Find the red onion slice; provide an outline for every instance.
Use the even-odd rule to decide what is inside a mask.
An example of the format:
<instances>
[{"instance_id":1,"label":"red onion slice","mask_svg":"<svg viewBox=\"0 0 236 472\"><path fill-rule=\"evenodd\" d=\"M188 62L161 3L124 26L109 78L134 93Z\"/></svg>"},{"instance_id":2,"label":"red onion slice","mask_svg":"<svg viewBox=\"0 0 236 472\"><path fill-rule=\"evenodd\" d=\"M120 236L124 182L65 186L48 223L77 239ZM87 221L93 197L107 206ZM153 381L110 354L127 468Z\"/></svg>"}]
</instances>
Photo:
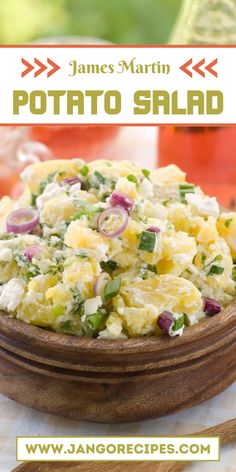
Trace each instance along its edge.
<instances>
[{"instance_id":1,"label":"red onion slice","mask_svg":"<svg viewBox=\"0 0 236 472\"><path fill-rule=\"evenodd\" d=\"M128 223L128 215L127 211L123 208L119 206L115 206L115 207L104 210L99 216L97 221L98 227L99 232L104 236L108 238L118 237L125 229ZM122 218L122 222L118 229L116 231L110 232L106 232L103 228L103 224L105 220L114 215L116 215Z\"/></svg>"},{"instance_id":2,"label":"red onion slice","mask_svg":"<svg viewBox=\"0 0 236 472\"><path fill-rule=\"evenodd\" d=\"M209 316L213 316L221 312L222 308L221 304L216 300L208 297L203 297L204 307L203 306L203 311Z\"/></svg>"},{"instance_id":3,"label":"red onion slice","mask_svg":"<svg viewBox=\"0 0 236 472\"><path fill-rule=\"evenodd\" d=\"M157 324L161 330L167 334L169 334L170 329L175 320L172 313L168 311L163 311L159 316L157 320Z\"/></svg>"},{"instance_id":4,"label":"red onion slice","mask_svg":"<svg viewBox=\"0 0 236 472\"><path fill-rule=\"evenodd\" d=\"M39 246L33 245L28 247L27 247L25 251L24 250L24 255L31 263L33 258L41 249L41 247Z\"/></svg>"},{"instance_id":5,"label":"red onion slice","mask_svg":"<svg viewBox=\"0 0 236 472\"><path fill-rule=\"evenodd\" d=\"M64 179L62 183L63 184L72 186L79 183L82 184L82 182L80 178L76 176L73 177Z\"/></svg>"},{"instance_id":6,"label":"red onion slice","mask_svg":"<svg viewBox=\"0 0 236 472\"><path fill-rule=\"evenodd\" d=\"M117 191L114 191L111 196L109 201L110 205L114 207L116 206L120 206L125 209L128 213L132 210L134 203L134 201L121 192Z\"/></svg>"},{"instance_id":7,"label":"red onion slice","mask_svg":"<svg viewBox=\"0 0 236 472\"><path fill-rule=\"evenodd\" d=\"M101 273L97 278L94 284L93 290L95 296L102 295L104 291L104 289L106 285L111 279L110 275L107 273Z\"/></svg>"},{"instance_id":8,"label":"red onion slice","mask_svg":"<svg viewBox=\"0 0 236 472\"><path fill-rule=\"evenodd\" d=\"M146 229L147 232L159 233L161 231L158 227L152 226Z\"/></svg>"},{"instance_id":9,"label":"red onion slice","mask_svg":"<svg viewBox=\"0 0 236 472\"><path fill-rule=\"evenodd\" d=\"M39 222L39 214L37 210L31 207L27 207L29 208L20 208L22 209L15 210L8 215L6 223L7 231L10 232L18 234L30 233L38 224Z\"/></svg>"}]
</instances>

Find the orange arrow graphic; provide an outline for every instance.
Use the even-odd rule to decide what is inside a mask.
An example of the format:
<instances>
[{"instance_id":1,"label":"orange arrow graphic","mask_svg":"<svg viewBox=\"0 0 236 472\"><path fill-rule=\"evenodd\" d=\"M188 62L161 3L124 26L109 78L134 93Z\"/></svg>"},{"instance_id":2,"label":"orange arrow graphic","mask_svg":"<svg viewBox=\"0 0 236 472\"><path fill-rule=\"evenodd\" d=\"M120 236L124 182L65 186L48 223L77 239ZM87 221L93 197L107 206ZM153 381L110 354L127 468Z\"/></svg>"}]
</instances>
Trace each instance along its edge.
<instances>
[{"instance_id":1,"label":"orange arrow graphic","mask_svg":"<svg viewBox=\"0 0 236 472\"><path fill-rule=\"evenodd\" d=\"M59 70L60 69L60 65L59 67L55 62L48 58L47 59L48 64L53 68L47 73L47 77L49 77Z\"/></svg>"},{"instance_id":2,"label":"orange arrow graphic","mask_svg":"<svg viewBox=\"0 0 236 472\"><path fill-rule=\"evenodd\" d=\"M21 73L21 77L24 77L25 76L34 69L34 66L33 66L27 61L23 58L22 57L21 61L24 66L26 66L26 69Z\"/></svg>"},{"instance_id":3,"label":"orange arrow graphic","mask_svg":"<svg viewBox=\"0 0 236 472\"><path fill-rule=\"evenodd\" d=\"M40 68L34 73L34 76L35 78L47 69L47 65L46 67L42 62L35 58L34 60L35 64Z\"/></svg>"},{"instance_id":4,"label":"orange arrow graphic","mask_svg":"<svg viewBox=\"0 0 236 472\"><path fill-rule=\"evenodd\" d=\"M194 67L193 65L193 70L199 74L203 77L205 77L205 72L200 69L200 67L204 65L205 63L205 59L202 59L202 60L198 62Z\"/></svg>"},{"instance_id":5,"label":"orange arrow graphic","mask_svg":"<svg viewBox=\"0 0 236 472\"><path fill-rule=\"evenodd\" d=\"M214 70L213 69L214 66L218 63L218 59L216 59L214 60L204 68L210 73L216 77L218 77L218 73Z\"/></svg>"},{"instance_id":6,"label":"orange arrow graphic","mask_svg":"<svg viewBox=\"0 0 236 472\"><path fill-rule=\"evenodd\" d=\"M192 78L192 73L189 69L188 71L188 65L189 67L192 63L192 59L189 60L180 67L181 70L185 73Z\"/></svg>"}]
</instances>

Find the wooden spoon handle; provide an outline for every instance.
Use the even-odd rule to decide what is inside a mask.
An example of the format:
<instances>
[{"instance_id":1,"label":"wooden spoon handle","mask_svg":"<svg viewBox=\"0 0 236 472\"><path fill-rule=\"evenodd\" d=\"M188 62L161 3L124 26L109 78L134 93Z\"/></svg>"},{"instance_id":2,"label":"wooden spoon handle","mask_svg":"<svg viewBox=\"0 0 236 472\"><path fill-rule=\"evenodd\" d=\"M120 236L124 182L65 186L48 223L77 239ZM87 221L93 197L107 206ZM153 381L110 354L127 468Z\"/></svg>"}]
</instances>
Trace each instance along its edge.
<instances>
[{"instance_id":1,"label":"wooden spoon handle","mask_svg":"<svg viewBox=\"0 0 236 472\"><path fill-rule=\"evenodd\" d=\"M194 435L197 436L205 435L214 436L220 436L220 440L221 446L229 444L236 440L236 418L231 420L230 420L221 424L214 426Z\"/></svg>"},{"instance_id":2,"label":"wooden spoon handle","mask_svg":"<svg viewBox=\"0 0 236 472\"><path fill-rule=\"evenodd\" d=\"M229 444L236 440L236 418L223 423L204 430L198 433L194 434L194 436L220 436L220 442L221 446ZM156 472L180 472L187 466L189 462L159 462L156 468Z\"/></svg>"}]
</instances>

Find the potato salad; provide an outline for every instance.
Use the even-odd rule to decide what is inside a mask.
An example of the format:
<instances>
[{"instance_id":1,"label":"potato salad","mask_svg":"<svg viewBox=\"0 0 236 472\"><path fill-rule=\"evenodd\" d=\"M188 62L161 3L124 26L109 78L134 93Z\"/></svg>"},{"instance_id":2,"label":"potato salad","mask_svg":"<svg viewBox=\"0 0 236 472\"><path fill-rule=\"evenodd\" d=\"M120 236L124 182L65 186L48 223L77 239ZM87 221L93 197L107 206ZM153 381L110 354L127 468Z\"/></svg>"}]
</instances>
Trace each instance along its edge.
<instances>
[{"instance_id":1,"label":"potato salad","mask_svg":"<svg viewBox=\"0 0 236 472\"><path fill-rule=\"evenodd\" d=\"M99 160L87 163L79 159L66 160L55 160L34 164L26 168L21 176L24 187L23 193L17 201L4 196L0 203L0 310L27 323L66 334L103 339L127 338L160 335L171 336L182 335L185 328L198 323L203 319L215 315L232 302L235 292L236 268L233 261L236 257L236 213L221 211L215 198L206 196L200 188L186 181L185 174L174 165L150 171L139 167L127 161L113 161Z\"/></svg>"}]
</instances>

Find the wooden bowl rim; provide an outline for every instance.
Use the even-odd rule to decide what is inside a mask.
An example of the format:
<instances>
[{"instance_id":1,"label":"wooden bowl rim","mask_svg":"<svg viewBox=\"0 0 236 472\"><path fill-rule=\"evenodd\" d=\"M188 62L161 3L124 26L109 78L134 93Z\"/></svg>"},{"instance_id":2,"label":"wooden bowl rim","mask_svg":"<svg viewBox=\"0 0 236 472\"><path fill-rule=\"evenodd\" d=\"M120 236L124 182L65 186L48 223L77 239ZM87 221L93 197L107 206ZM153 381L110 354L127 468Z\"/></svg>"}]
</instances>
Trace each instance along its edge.
<instances>
[{"instance_id":1,"label":"wooden bowl rim","mask_svg":"<svg viewBox=\"0 0 236 472\"><path fill-rule=\"evenodd\" d=\"M28 324L4 313L0 310L0 336L8 336L12 339L17 339L23 342L35 342L35 346L45 348L45 343L52 348L59 346L76 354L76 351L85 355L93 350L98 354L110 352L111 355L120 354L129 354L138 351L140 353L160 352L164 350L168 351L177 348L181 350L185 348L189 343L194 343L198 342L206 337L215 336L217 339L222 337L222 334L234 328L236 329L236 299L232 304L215 316L202 321L195 325L185 329L183 336L172 338L165 336L154 336L138 338L120 339L93 339L58 333L36 326Z\"/></svg>"}]
</instances>

